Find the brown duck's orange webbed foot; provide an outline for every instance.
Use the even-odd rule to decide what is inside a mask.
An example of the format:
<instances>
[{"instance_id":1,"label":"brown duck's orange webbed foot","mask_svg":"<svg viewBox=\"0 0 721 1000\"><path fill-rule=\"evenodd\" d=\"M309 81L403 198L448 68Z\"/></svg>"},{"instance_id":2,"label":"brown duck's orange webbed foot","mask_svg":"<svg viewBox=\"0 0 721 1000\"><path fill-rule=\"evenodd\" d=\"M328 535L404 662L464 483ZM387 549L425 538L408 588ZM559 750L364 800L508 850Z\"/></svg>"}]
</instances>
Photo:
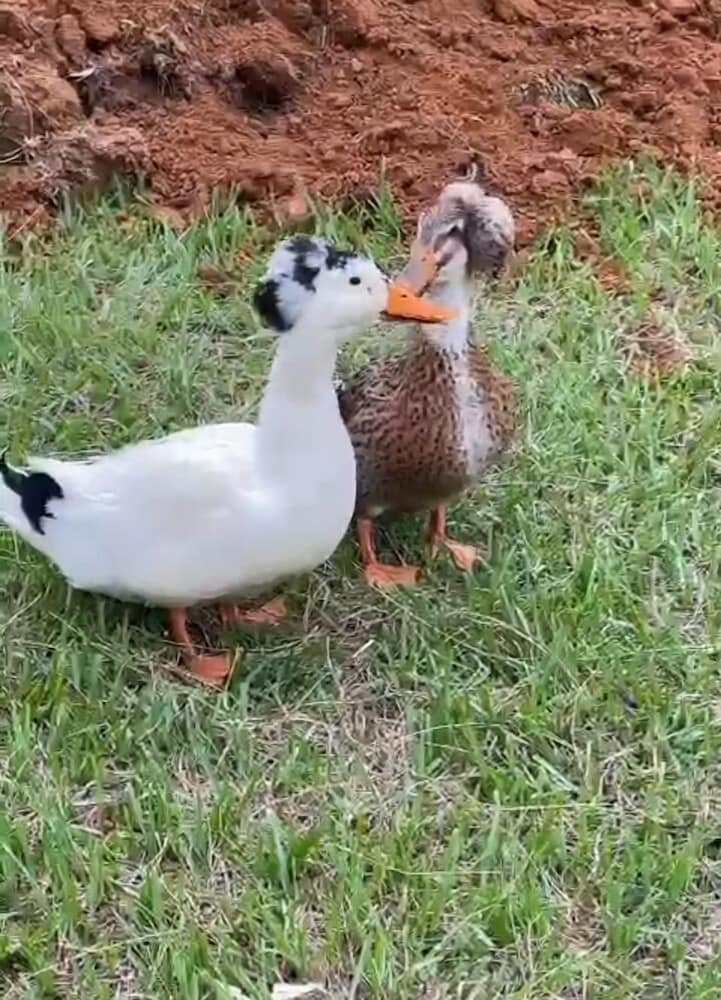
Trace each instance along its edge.
<instances>
[{"instance_id":1,"label":"brown duck's orange webbed foot","mask_svg":"<svg viewBox=\"0 0 721 1000\"><path fill-rule=\"evenodd\" d=\"M230 678L233 670L233 658L227 653L222 654L198 654L190 665L192 676L199 682L207 686L218 689L223 688Z\"/></svg>"},{"instance_id":2,"label":"brown duck's orange webbed foot","mask_svg":"<svg viewBox=\"0 0 721 1000\"><path fill-rule=\"evenodd\" d=\"M244 623L260 625L277 625L287 617L287 610L284 598L280 596L273 599L257 609L245 609L237 605L224 604L219 607L222 626L229 627Z\"/></svg>"},{"instance_id":3,"label":"brown duck's orange webbed foot","mask_svg":"<svg viewBox=\"0 0 721 1000\"><path fill-rule=\"evenodd\" d=\"M445 547L451 555L457 567L466 572L472 572L477 564L483 560L484 556L483 550L477 547L452 540L448 537L446 529L446 507L439 507L431 510L428 537L430 552L432 556L436 554L439 545Z\"/></svg>"},{"instance_id":4,"label":"brown duck's orange webbed foot","mask_svg":"<svg viewBox=\"0 0 721 1000\"><path fill-rule=\"evenodd\" d=\"M420 571L419 567L405 564L401 565L391 565L378 562L365 564L364 573L366 581L369 585L378 587L382 589L390 589L401 586L412 587L418 582Z\"/></svg>"},{"instance_id":5,"label":"brown duck's orange webbed foot","mask_svg":"<svg viewBox=\"0 0 721 1000\"><path fill-rule=\"evenodd\" d=\"M462 570L469 573L473 571L478 563L482 561L483 556L479 549L471 545L457 542L449 539L446 539L441 542L450 553L457 567Z\"/></svg>"},{"instance_id":6,"label":"brown duck's orange webbed foot","mask_svg":"<svg viewBox=\"0 0 721 1000\"><path fill-rule=\"evenodd\" d=\"M357 525L357 530L360 543L365 578L368 584L383 589L391 589L399 586L412 587L417 583L420 572L418 567L410 565L402 565L396 566L382 563L378 560L375 550L373 521L369 518L358 518Z\"/></svg>"},{"instance_id":7,"label":"brown duck's orange webbed foot","mask_svg":"<svg viewBox=\"0 0 721 1000\"><path fill-rule=\"evenodd\" d=\"M229 653L213 654L200 654L193 643L188 629L187 612L185 608L173 608L170 612L170 630L173 641L181 647L186 664L192 677L199 682L216 689L222 688L230 677L233 669L233 659Z\"/></svg>"}]
</instances>

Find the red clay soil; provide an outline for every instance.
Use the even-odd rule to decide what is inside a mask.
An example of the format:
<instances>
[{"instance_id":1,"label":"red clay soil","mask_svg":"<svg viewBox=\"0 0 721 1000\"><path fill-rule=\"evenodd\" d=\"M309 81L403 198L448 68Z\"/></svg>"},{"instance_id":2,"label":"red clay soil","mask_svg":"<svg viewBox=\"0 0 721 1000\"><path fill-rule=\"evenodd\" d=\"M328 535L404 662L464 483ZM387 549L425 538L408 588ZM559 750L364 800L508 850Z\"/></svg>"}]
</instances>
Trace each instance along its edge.
<instances>
[{"instance_id":1,"label":"red clay soil","mask_svg":"<svg viewBox=\"0 0 721 1000\"><path fill-rule=\"evenodd\" d=\"M483 163L492 188L506 195L522 221L522 242L541 222L569 210L579 189L606 162L651 148L668 160L707 176L713 191L721 172L721 0L329 0L0 0L0 213L11 232L47 219L62 189L103 187L115 173L144 173L156 204L187 216L204 211L213 189L233 189L239 197L282 216L303 213L304 192L325 198L365 196L384 174L404 209L411 215L452 173L472 159Z\"/></svg>"}]
</instances>

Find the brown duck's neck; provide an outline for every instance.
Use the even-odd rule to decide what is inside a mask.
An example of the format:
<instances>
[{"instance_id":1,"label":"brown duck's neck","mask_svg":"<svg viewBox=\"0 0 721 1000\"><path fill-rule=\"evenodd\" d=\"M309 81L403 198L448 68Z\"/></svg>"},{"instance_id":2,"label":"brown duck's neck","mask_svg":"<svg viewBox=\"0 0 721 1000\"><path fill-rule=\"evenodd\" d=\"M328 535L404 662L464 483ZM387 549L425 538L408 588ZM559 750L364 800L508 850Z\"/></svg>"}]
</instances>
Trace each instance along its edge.
<instances>
[{"instance_id":1,"label":"brown duck's neck","mask_svg":"<svg viewBox=\"0 0 721 1000\"><path fill-rule=\"evenodd\" d=\"M429 297L434 303L454 309L456 314L452 320L441 324L425 324L421 325L422 340L429 347L442 353L448 353L455 356L466 354L471 342L470 332L472 289L465 283L455 281L432 288Z\"/></svg>"}]
</instances>

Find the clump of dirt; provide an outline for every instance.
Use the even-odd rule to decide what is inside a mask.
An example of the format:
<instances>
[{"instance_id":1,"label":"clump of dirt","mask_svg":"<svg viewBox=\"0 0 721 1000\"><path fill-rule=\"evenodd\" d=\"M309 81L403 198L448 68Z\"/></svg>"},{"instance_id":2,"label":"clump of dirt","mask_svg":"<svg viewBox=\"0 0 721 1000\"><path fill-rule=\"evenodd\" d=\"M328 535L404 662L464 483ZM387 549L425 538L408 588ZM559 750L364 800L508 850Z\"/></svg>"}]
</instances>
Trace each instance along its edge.
<instances>
[{"instance_id":1,"label":"clump of dirt","mask_svg":"<svg viewBox=\"0 0 721 1000\"><path fill-rule=\"evenodd\" d=\"M639 377L648 381L655 381L685 371L694 356L688 346L671 333L662 329L653 321L647 320L636 328L625 332L622 344L622 350L628 370Z\"/></svg>"},{"instance_id":2,"label":"clump of dirt","mask_svg":"<svg viewBox=\"0 0 721 1000\"><path fill-rule=\"evenodd\" d=\"M453 172L473 161L483 163L493 188L508 198L521 219L521 244L541 222L568 211L577 192L607 161L649 150L708 177L711 203L721 175L721 0L520 0L153 0L0 0L0 213L11 229L46 217L60 188L77 184L103 184L110 170L146 172L157 205L187 218L206 209L212 189L227 189L277 216L296 215L306 192L327 199L367 192L384 176L410 217Z\"/></svg>"},{"instance_id":3,"label":"clump of dirt","mask_svg":"<svg viewBox=\"0 0 721 1000\"><path fill-rule=\"evenodd\" d=\"M38 60L34 61L15 55L9 59L6 68L0 75L0 107L2 114L0 129L0 153L7 162L24 159L25 144L28 140L78 124L84 117L77 92L68 81L60 77L55 67L48 62Z\"/></svg>"},{"instance_id":4,"label":"clump of dirt","mask_svg":"<svg viewBox=\"0 0 721 1000\"><path fill-rule=\"evenodd\" d=\"M589 262L595 271L596 277L602 288L609 294L620 294L627 291L629 287L629 276L619 261L603 252L600 242L586 228L578 228L575 237L575 250L579 259Z\"/></svg>"},{"instance_id":5,"label":"clump of dirt","mask_svg":"<svg viewBox=\"0 0 721 1000\"><path fill-rule=\"evenodd\" d=\"M67 185L84 194L107 188L115 177L122 174L138 173L150 167L150 159L148 149L142 132L138 129L124 126L109 121L103 125L85 124L77 128L62 132L47 143L42 142L35 147L34 154L39 160L41 170L58 185Z\"/></svg>"}]
</instances>

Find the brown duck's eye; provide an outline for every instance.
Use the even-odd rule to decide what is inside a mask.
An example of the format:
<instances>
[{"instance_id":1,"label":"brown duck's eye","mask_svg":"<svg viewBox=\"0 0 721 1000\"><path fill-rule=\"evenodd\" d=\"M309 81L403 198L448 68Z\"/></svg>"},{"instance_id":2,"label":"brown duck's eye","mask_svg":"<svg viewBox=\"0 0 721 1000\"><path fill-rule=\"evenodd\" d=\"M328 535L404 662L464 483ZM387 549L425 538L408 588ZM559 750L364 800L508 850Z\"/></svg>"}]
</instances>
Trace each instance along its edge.
<instances>
[{"instance_id":1,"label":"brown duck's eye","mask_svg":"<svg viewBox=\"0 0 721 1000\"><path fill-rule=\"evenodd\" d=\"M362 279L358 276L352 276L349 280L349 284L356 286L360 284Z\"/></svg>"}]
</instances>

